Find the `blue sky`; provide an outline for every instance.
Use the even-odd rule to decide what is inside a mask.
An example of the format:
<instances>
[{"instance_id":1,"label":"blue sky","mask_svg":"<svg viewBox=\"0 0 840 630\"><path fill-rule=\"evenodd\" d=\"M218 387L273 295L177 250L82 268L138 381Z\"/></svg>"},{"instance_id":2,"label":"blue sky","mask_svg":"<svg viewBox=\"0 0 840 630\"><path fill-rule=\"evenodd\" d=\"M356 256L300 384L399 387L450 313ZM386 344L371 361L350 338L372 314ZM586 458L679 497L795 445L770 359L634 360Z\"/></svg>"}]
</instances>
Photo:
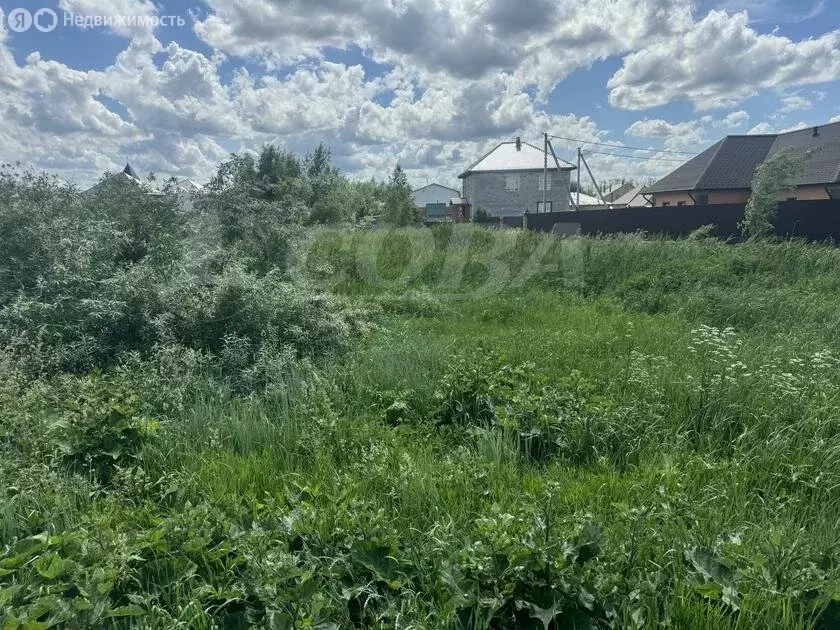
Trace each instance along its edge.
<instances>
[{"instance_id":1,"label":"blue sky","mask_svg":"<svg viewBox=\"0 0 840 630\"><path fill-rule=\"evenodd\" d=\"M398 160L417 185L436 180L452 186L459 171L496 143L519 136L536 144L542 133L616 145L615 149L586 145L598 179L644 179L661 175L726 134L776 132L840 119L840 4L831 0L461 0L202 0L194 2L138 0L0 0L4 16L0 42L0 104L5 124L0 131L0 161L19 161L84 185L130 160L137 170L206 180L231 151L255 150L270 141L302 153L325 141L339 166L360 177L384 178ZM58 17L57 27L47 33L19 21L14 9L51 9ZM579 143L556 140L560 156L570 157Z\"/></svg>"}]
</instances>

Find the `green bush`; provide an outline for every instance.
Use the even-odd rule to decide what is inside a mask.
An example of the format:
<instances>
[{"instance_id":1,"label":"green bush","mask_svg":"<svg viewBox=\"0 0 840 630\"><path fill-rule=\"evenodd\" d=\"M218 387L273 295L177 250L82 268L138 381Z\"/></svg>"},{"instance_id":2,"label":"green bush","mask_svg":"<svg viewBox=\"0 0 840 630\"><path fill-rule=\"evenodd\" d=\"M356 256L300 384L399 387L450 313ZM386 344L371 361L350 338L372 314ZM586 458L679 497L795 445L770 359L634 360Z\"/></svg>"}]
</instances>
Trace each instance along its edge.
<instances>
[{"instance_id":1,"label":"green bush","mask_svg":"<svg viewBox=\"0 0 840 630\"><path fill-rule=\"evenodd\" d=\"M178 346L212 355L215 366L241 392L264 388L290 365L291 361L304 357L316 359L345 349L359 329L360 317L329 298L290 279L289 272L303 217L300 211L284 209L290 194L278 190L255 198L240 181L245 175L223 176L188 208L174 195L149 195L143 187L120 187L106 181L95 193L80 196L44 179L9 173L0 182L9 194L0 201L0 221L19 242L20 253L0 264L0 348L24 358L31 374L70 372L80 373L117 366L132 352L148 359L158 346Z\"/></svg>"},{"instance_id":2,"label":"green bush","mask_svg":"<svg viewBox=\"0 0 840 630\"><path fill-rule=\"evenodd\" d=\"M156 435L158 422L141 415L138 394L125 389L120 380L94 375L88 378L78 379L73 383L78 390L74 397L66 401L64 411L48 428L49 439L59 463L79 473L92 476L98 483L109 484L117 468L129 466L137 456L142 445Z\"/></svg>"},{"instance_id":3,"label":"green bush","mask_svg":"<svg viewBox=\"0 0 840 630\"><path fill-rule=\"evenodd\" d=\"M592 465L600 456L619 455L620 447L612 442L613 421L608 414L611 405L595 395L594 386L577 373L558 379L551 379L530 363L512 366L499 364L498 358L492 356L470 355L456 358L448 365L435 393L436 417L440 425L454 424L488 430L508 432L516 437L520 453L529 461L544 462L557 457L576 465ZM400 408L400 416L408 415Z\"/></svg>"}]
</instances>

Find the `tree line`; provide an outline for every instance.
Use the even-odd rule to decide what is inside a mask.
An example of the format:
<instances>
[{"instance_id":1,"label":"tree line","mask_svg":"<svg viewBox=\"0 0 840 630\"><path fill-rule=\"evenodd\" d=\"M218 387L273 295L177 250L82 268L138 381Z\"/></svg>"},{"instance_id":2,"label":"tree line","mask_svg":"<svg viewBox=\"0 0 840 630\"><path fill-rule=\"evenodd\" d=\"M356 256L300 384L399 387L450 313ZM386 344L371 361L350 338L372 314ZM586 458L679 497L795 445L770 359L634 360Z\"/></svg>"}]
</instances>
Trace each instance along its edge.
<instances>
[{"instance_id":1,"label":"tree line","mask_svg":"<svg viewBox=\"0 0 840 630\"><path fill-rule=\"evenodd\" d=\"M248 153L231 155L230 159L220 165L217 172L205 190L203 196L223 196L248 205L254 202L270 204L275 211L287 214L304 225L356 223L377 218L390 225L404 226L418 220L406 172L397 163L387 181L351 179L332 163L331 150L323 143L302 159L293 153L270 144L265 145L257 156Z\"/></svg>"}]
</instances>

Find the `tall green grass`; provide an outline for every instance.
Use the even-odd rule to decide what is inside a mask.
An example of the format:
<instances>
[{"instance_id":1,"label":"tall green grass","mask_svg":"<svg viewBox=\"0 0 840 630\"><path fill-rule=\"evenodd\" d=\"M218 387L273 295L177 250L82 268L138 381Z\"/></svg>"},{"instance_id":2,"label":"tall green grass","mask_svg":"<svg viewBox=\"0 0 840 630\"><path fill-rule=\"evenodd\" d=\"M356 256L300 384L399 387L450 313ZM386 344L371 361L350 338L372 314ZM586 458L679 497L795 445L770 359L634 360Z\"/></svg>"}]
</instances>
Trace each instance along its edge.
<instances>
[{"instance_id":1,"label":"tall green grass","mask_svg":"<svg viewBox=\"0 0 840 630\"><path fill-rule=\"evenodd\" d=\"M4 400L0 503L0 612L6 620L110 627L469 628L675 627L680 628L838 628L840 581L840 405L839 292L840 253L831 247L794 242L737 244L631 238L579 239L455 227L428 231L316 232L296 272L375 316L376 330L347 354L319 367L301 367L272 389L246 397L233 395L219 384L197 378L193 398L166 416L156 439L148 440L108 487L63 469L20 437L23 426L42 427L50 406L10 392ZM493 402L493 421L444 420L443 410L477 398ZM85 579L99 585L102 610L125 614L97 617L72 607ZM161 399L169 386L162 380L139 392L141 401ZM550 457L537 457L533 440L554 440ZM47 553L68 561L53 579ZM43 548L20 543L45 532L51 536Z\"/></svg>"}]
</instances>

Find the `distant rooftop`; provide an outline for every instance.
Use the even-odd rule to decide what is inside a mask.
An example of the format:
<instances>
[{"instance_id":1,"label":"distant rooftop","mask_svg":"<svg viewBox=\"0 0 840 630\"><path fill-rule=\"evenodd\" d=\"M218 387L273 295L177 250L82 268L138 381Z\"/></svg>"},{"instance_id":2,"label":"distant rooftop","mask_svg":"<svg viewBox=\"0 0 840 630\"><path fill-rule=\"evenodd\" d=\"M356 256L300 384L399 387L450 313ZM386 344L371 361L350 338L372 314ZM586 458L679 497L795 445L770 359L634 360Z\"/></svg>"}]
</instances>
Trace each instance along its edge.
<instances>
[{"instance_id":1,"label":"distant rooftop","mask_svg":"<svg viewBox=\"0 0 840 630\"><path fill-rule=\"evenodd\" d=\"M597 198L580 192L579 201L578 200L578 193L572 191L571 195L572 201L579 204L580 206L584 206L601 205L601 201Z\"/></svg>"},{"instance_id":2,"label":"distant rooftop","mask_svg":"<svg viewBox=\"0 0 840 630\"><path fill-rule=\"evenodd\" d=\"M459 194L460 192L459 190L446 186L436 183L432 183L413 190L412 193L416 193L431 187L436 187Z\"/></svg>"},{"instance_id":3,"label":"distant rooftop","mask_svg":"<svg viewBox=\"0 0 840 630\"><path fill-rule=\"evenodd\" d=\"M139 177L131 166L128 162L125 167L122 172L122 173L131 177L139 181L140 179Z\"/></svg>"},{"instance_id":4,"label":"distant rooftop","mask_svg":"<svg viewBox=\"0 0 840 630\"><path fill-rule=\"evenodd\" d=\"M624 194L613 201L612 204L618 206L641 207L650 205L648 201L642 196L642 192L644 189L644 185L638 185L633 187Z\"/></svg>"},{"instance_id":5,"label":"distant rooftop","mask_svg":"<svg viewBox=\"0 0 840 630\"><path fill-rule=\"evenodd\" d=\"M192 180L188 178L183 178L177 181L176 186L179 190L182 190L188 192L194 192L200 190L201 186Z\"/></svg>"},{"instance_id":6,"label":"distant rooftop","mask_svg":"<svg viewBox=\"0 0 840 630\"><path fill-rule=\"evenodd\" d=\"M630 183L625 183L615 189L608 192L604 193L603 198L608 203L617 203L618 199L625 195L634 188L634 185Z\"/></svg>"}]
</instances>

